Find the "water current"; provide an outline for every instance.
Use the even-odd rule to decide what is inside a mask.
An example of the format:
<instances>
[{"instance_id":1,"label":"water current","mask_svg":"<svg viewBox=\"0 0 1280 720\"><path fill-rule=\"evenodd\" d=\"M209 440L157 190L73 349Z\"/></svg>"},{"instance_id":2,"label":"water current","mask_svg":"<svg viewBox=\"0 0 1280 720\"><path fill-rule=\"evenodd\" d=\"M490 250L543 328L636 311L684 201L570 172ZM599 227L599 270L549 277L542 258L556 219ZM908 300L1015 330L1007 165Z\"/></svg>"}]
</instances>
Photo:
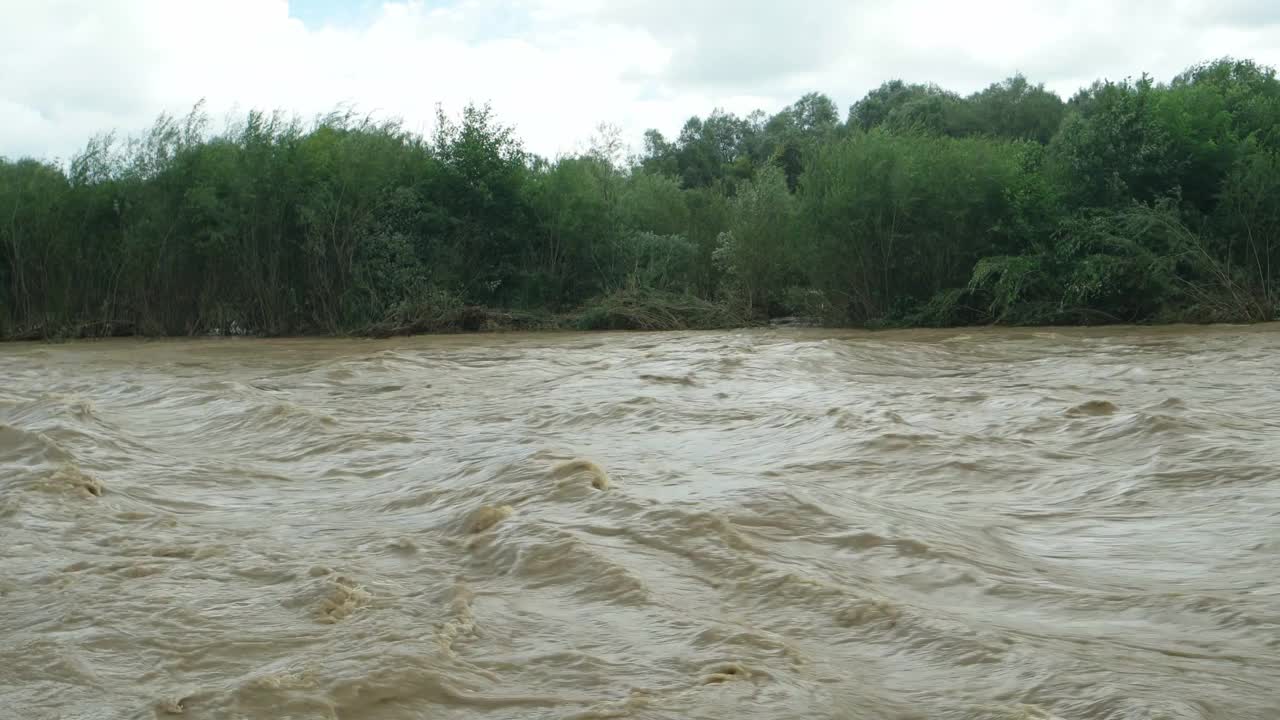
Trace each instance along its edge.
<instances>
[{"instance_id":1,"label":"water current","mask_svg":"<svg viewBox=\"0 0 1280 720\"><path fill-rule=\"evenodd\" d=\"M0 346L0 718L307 718L353 720L548 718L790 718L1010 720L1275 720L1280 707L1280 327L859 332L777 330L674 334L490 335L373 340L132 340Z\"/></svg>"}]
</instances>

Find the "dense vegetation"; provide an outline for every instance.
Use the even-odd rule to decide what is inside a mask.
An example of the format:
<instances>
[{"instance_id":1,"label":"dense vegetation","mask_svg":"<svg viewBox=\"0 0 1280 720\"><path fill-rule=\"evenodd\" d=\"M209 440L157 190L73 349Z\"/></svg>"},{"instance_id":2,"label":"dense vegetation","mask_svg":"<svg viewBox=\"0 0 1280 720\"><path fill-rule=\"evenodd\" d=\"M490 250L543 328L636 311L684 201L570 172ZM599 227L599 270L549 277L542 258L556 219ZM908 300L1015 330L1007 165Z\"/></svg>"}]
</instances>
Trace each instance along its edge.
<instances>
[{"instance_id":1,"label":"dense vegetation","mask_svg":"<svg viewBox=\"0 0 1280 720\"><path fill-rule=\"evenodd\" d=\"M199 109L184 119L162 117L146 135L122 142L98 137L67 164L0 160L0 336L19 337L121 334L389 332L571 324L591 328L653 328L731 325L788 314L853 326L1267 320L1280 306L1280 81L1273 70L1246 61L1222 60L1197 66L1164 84L1147 79L1097 83L1065 101L1018 76L966 97L933 86L888 82L854 104L844 118L829 97L811 93L773 116L715 113L688 121L674 140L650 130L640 157L620 159L616 134L603 133L588 152L551 161L534 156L484 107L472 107L423 138L392 124L337 113L306 127L280 115L258 113L215 133Z\"/></svg>"}]
</instances>

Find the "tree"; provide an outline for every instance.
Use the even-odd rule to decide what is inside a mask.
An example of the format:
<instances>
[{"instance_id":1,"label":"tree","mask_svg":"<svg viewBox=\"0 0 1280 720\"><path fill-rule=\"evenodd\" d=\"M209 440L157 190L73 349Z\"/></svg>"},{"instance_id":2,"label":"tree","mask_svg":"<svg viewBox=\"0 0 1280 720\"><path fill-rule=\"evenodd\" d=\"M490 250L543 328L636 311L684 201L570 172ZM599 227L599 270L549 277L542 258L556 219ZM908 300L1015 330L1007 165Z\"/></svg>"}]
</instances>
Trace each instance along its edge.
<instances>
[{"instance_id":1,"label":"tree","mask_svg":"<svg viewBox=\"0 0 1280 720\"><path fill-rule=\"evenodd\" d=\"M1018 74L969 97L966 102L973 107L974 133L1018 140L1032 140L1046 145L1057 132L1065 115L1066 106L1060 97L1044 88L1043 84L1033 85L1022 75Z\"/></svg>"},{"instance_id":2,"label":"tree","mask_svg":"<svg viewBox=\"0 0 1280 720\"><path fill-rule=\"evenodd\" d=\"M720 234L714 256L729 282L731 293L737 296L750 312L767 307L771 293L781 291L790 272L790 242L793 220L793 201L783 173L777 168L766 166L757 173L755 178L743 184L730 204L731 219L728 230Z\"/></svg>"},{"instance_id":3,"label":"tree","mask_svg":"<svg viewBox=\"0 0 1280 720\"><path fill-rule=\"evenodd\" d=\"M1087 207L1113 207L1134 200L1148 202L1177 192L1185 160L1176 155L1169 129L1159 121L1158 105L1161 91L1148 76L1133 82L1098 82L1072 99L1074 110L1066 119L1051 146L1056 170L1073 203Z\"/></svg>"},{"instance_id":4,"label":"tree","mask_svg":"<svg viewBox=\"0 0 1280 720\"><path fill-rule=\"evenodd\" d=\"M827 96L817 93L809 93L778 113L765 124L762 134L769 152L768 160L783 171L788 188L794 192L797 187L804 168L804 156L829 139L839 126L838 111L834 102Z\"/></svg>"},{"instance_id":5,"label":"tree","mask_svg":"<svg viewBox=\"0 0 1280 720\"><path fill-rule=\"evenodd\" d=\"M960 97L933 84L907 84L899 79L884 84L869 93L850 108L847 126L867 131L876 128L883 128L894 131L913 131L939 135L960 136L968 133L971 121L965 117L966 109Z\"/></svg>"}]
</instances>

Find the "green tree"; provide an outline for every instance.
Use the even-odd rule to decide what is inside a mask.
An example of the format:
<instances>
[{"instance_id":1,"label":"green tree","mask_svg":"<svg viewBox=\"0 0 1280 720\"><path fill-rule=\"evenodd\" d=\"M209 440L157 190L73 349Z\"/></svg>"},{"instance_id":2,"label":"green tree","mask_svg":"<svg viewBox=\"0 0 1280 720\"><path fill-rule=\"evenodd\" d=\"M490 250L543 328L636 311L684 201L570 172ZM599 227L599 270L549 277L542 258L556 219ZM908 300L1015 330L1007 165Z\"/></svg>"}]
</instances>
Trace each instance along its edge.
<instances>
[{"instance_id":1,"label":"green tree","mask_svg":"<svg viewBox=\"0 0 1280 720\"><path fill-rule=\"evenodd\" d=\"M972 121L968 116L968 108L958 95L932 84L909 84L898 79L883 84L850 107L847 123L849 127L867 131L878 128L901 132L918 132L937 135L960 136L970 133Z\"/></svg>"},{"instance_id":2,"label":"green tree","mask_svg":"<svg viewBox=\"0 0 1280 720\"><path fill-rule=\"evenodd\" d=\"M1098 82L1072 99L1074 111L1069 114L1050 146L1059 177L1072 202L1083 207L1113 207L1127 204L1133 199L1148 202L1176 193L1185 161L1175 153L1171 132L1159 119L1159 101L1162 90L1147 76L1133 82Z\"/></svg>"},{"instance_id":3,"label":"green tree","mask_svg":"<svg viewBox=\"0 0 1280 720\"><path fill-rule=\"evenodd\" d=\"M1033 85L1023 76L1018 74L969 97L966 101L972 108L973 133L1018 140L1032 140L1046 145L1058 131L1066 112L1066 105L1059 96L1045 89L1043 84Z\"/></svg>"},{"instance_id":4,"label":"green tree","mask_svg":"<svg viewBox=\"0 0 1280 720\"><path fill-rule=\"evenodd\" d=\"M784 174L777 168L766 166L760 170L754 179L743 184L729 205L730 213L729 229L719 235L714 259L723 270L730 293L743 302L749 314L768 307L771 293L777 293L785 287L790 277L790 245L793 229L793 201Z\"/></svg>"}]
</instances>

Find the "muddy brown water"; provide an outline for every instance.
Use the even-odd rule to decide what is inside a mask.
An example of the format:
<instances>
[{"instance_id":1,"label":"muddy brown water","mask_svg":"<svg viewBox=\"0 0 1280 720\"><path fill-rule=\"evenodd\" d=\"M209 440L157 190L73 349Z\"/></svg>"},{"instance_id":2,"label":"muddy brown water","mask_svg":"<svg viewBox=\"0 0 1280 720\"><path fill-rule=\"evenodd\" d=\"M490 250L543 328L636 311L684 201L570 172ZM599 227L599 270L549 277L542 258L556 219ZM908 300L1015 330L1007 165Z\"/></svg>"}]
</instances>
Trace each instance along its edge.
<instances>
[{"instance_id":1,"label":"muddy brown water","mask_svg":"<svg viewBox=\"0 0 1280 720\"><path fill-rule=\"evenodd\" d=\"M1280 719L1280 328L1260 326L1097 330L976 330L872 334L801 330L679 334L509 335L366 340L121 341L0 345L0 718L719 718L1241 720Z\"/></svg>"}]
</instances>

